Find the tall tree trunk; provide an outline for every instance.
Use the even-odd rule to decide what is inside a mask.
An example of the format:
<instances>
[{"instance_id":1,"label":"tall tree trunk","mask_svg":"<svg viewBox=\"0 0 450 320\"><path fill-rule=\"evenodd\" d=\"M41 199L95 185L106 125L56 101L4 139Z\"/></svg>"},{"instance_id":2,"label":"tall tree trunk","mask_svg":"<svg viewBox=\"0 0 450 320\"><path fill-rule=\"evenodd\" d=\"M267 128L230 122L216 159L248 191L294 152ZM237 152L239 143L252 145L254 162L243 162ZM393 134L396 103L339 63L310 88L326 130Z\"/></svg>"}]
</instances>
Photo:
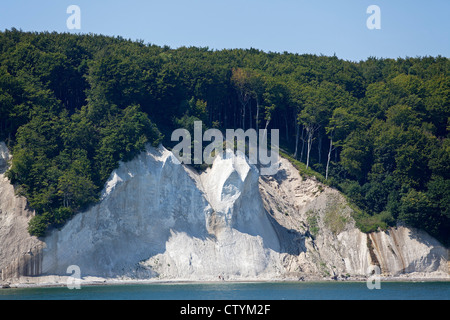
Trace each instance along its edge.
<instances>
[{"instance_id":1,"label":"tall tree trunk","mask_svg":"<svg viewBox=\"0 0 450 320\"><path fill-rule=\"evenodd\" d=\"M306 168L310 167L309 166L310 153L312 144L313 132L312 128L309 125L306 130L307 130L308 139L307 144L307 153Z\"/></svg>"},{"instance_id":2,"label":"tall tree trunk","mask_svg":"<svg viewBox=\"0 0 450 320\"><path fill-rule=\"evenodd\" d=\"M330 163L331 154L333 147L333 138L331 135L330 140L330 144L328 154L326 169L326 180L328 180L329 165Z\"/></svg>"},{"instance_id":3,"label":"tall tree trunk","mask_svg":"<svg viewBox=\"0 0 450 320\"><path fill-rule=\"evenodd\" d=\"M300 161L304 160L303 159L304 149L305 143L304 134L305 128L306 127L302 126L302 136L301 134L302 146L300 156Z\"/></svg>"},{"instance_id":4,"label":"tall tree trunk","mask_svg":"<svg viewBox=\"0 0 450 320\"><path fill-rule=\"evenodd\" d=\"M263 140L263 142L266 138L267 134L267 129L270 122L270 119L267 119L266 122L264 131ZM261 143L262 143L262 141L258 142Z\"/></svg>"},{"instance_id":5,"label":"tall tree trunk","mask_svg":"<svg viewBox=\"0 0 450 320\"><path fill-rule=\"evenodd\" d=\"M270 120L266 120L265 129L264 129L266 134L266 131L267 133L267 129L270 122ZM265 133L264 138L265 136L266 135Z\"/></svg>"}]
</instances>

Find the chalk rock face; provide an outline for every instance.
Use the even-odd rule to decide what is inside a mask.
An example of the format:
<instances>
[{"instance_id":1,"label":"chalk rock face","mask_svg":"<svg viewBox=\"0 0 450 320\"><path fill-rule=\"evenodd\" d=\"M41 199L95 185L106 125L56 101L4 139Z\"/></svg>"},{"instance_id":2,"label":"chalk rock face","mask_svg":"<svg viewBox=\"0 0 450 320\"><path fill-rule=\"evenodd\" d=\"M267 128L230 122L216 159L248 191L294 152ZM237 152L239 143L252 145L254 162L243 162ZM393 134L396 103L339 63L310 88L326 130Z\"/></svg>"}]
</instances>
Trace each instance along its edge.
<instances>
[{"instance_id":1,"label":"chalk rock face","mask_svg":"<svg viewBox=\"0 0 450 320\"><path fill-rule=\"evenodd\" d=\"M149 146L133 160L122 164L113 172L104 187L100 201L85 211L78 214L59 230L54 230L44 239L28 236L27 225L34 212L28 208L26 198L15 195L14 188L4 175L11 157L4 143L0 143L0 272L2 280L15 278L22 282L37 281L36 277L19 280L25 276L66 276L72 272L71 265L79 266L82 277L92 277L136 279L212 280L310 279L358 277L366 277L371 266L379 266L382 275L415 278L449 278L448 265L448 250L425 232L399 225L386 231L366 234L358 230L352 217L352 210L342 194L312 178L302 177L297 169L286 159L280 158L277 173L271 176L261 176L256 166L250 165L245 155L226 152L216 157L212 166L201 174L179 163L172 153L161 146L156 149Z\"/></svg>"},{"instance_id":2,"label":"chalk rock face","mask_svg":"<svg viewBox=\"0 0 450 320\"><path fill-rule=\"evenodd\" d=\"M118 275L141 276L147 277L152 275L151 271L138 274L141 270L136 269L137 263L166 250L166 243L173 233L186 233L193 237L203 238L207 233L204 219L211 210L202 194L184 168L172 154L163 148L156 150L152 148L140 154L135 160L120 165L112 174L102 194L101 201L85 212L78 214L59 231L53 232L45 241L47 246L44 251L43 274L65 274L68 265L78 265L83 275L89 275L111 277Z\"/></svg>"},{"instance_id":3,"label":"chalk rock face","mask_svg":"<svg viewBox=\"0 0 450 320\"><path fill-rule=\"evenodd\" d=\"M248 164L244 155L235 155L230 152L225 152L223 156L216 157L213 166L200 176L193 175L197 186L202 192L209 205L207 210L205 223L207 231L203 238L193 237L187 233L173 232L166 245L166 251L147 260L141 265L156 271L161 277L171 278L213 280L222 279L262 278L266 277L270 278L278 276L280 265L280 245L278 237L264 209L258 187L259 174L257 168Z\"/></svg>"},{"instance_id":4,"label":"chalk rock face","mask_svg":"<svg viewBox=\"0 0 450 320\"><path fill-rule=\"evenodd\" d=\"M279 251L281 247L279 241L265 211L258 187L259 173L255 166L249 165L245 156L241 154L235 155L228 150L225 154L216 158L211 169L200 176L201 188L212 208L213 212L210 216L208 226L211 232L220 238L217 229L224 230L232 228L244 233L254 236L260 236L265 242L265 246L274 250Z\"/></svg>"},{"instance_id":5,"label":"chalk rock face","mask_svg":"<svg viewBox=\"0 0 450 320\"><path fill-rule=\"evenodd\" d=\"M400 225L396 228L392 228L387 231L374 233L368 235L373 246L376 257L375 263L380 266L382 272L391 275L396 276L404 274L420 274L424 277L431 274L440 272L444 275L449 275L448 264L447 266L448 251L435 239L423 231L405 227Z\"/></svg>"},{"instance_id":6,"label":"chalk rock face","mask_svg":"<svg viewBox=\"0 0 450 320\"><path fill-rule=\"evenodd\" d=\"M365 278L372 270L372 266L378 266L381 274L388 277L444 278L449 280L448 257L448 250L435 239L423 231L399 225L386 231L375 232L368 234L362 233L355 225L351 208L343 196L336 190L321 184L313 179L301 177L297 169L286 159L281 159L277 175L260 178L260 189L265 207L279 224L302 235L301 249L298 255L289 255L286 272L293 271L302 276L343 277L347 275Z\"/></svg>"},{"instance_id":7,"label":"chalk rock face","mask_svg":"<svg viewBox=\"0 0 450 320\"><path fill-rule=\"evenodd\" d=\"M83 275L110 277L118 276L143 277L163 276L169 278L217 279L219 275L236 276L256 276L266 271L271 261L271 253L275 254L280 246L274 230L265 213L257 186L259 177L257 169L249 165L245 157L227 153L222 157L217 157L212 168L200 176L181 165L172 153L162 147L156 149L150 147L134 160L120 165L112 174L104 189L101 202L85 212L77 215L60 230L52 233L46 240L42 269L43 274L65 274L68 266L78 265Z\"/></svg>"},{"instance_id":8,"label":"chalk rock face","mask_svg":"<svg viewBox=\"0 0 450 320\"><path fill-rule=\"evenodd\" d=\"M40 274L40 263L41 258L39 254L42 244L36 237L29 236L27 229L29 221L34 214L27 206L27 200L23 197L16 195L13 187L5 176L5 172L8 167L8 163L11 157L7 148L4 142L0 142L0 280L10 278L17 277L21 275L29 275L31 276Z\"/></svg>"}]
</instances>

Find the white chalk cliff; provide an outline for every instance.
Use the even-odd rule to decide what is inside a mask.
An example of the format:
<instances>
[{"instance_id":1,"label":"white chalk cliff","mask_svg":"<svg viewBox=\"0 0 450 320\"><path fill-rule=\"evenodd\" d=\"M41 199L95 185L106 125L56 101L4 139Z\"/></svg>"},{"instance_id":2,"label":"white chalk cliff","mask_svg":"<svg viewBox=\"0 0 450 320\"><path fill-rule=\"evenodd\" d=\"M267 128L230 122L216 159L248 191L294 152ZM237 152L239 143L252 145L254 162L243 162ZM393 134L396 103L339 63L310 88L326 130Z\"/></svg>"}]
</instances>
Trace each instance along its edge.
<instances>
[{"instance_id":1,"label":"white chalk cliff","mask_svg":"<svg viewBox=\"0 0 450 320\"><path fill-rule=\"evenodd\" d=\"M120 168L114 171L106 185L99 204L73 218L62 230L54 232L46 239L42 267L42 274L65 274L68 265L78 265L84 275L108 277L121 276L147 278L153 276L184 279L216 279L220 276L246 278L275 273L279 259L273 258L280 250L279 240L264 210L258 187L258 170L248 164L244 156L238 156L228 153L222 158L217 158L211 170L199 175L181 165L172 153L163 148L155 149L150 147L133 161L121 164Z\"/></svg>"},{"instance_id":2,"label":"white chalk cliff","mask_svg":"<svg viewBox=\"0 0 450 320\"><path fill-rule=\"evenodd\" d=\"M37 239L26 234L26 221L34 214L26 208L24 199L14 195L12 187L0 170L0 268L3 280L24 276L67 275L67 266L78 265L82 275L107 278L146 279L201 280L293 279L319 277L365 276L370 265L377 264L385 276L395 276L448 278L448 250L424 232L402 226L367 235L357 229L351 215L352 211L340 193L309 178L302 178L294 167L285 159L280 160L278 173L273 176L260 176L257 167L249 164L245 156L227 152L221 157L216 158L211 168L200 174L179 163L172 153L161 146L157 149L149 147L132 161L121 164L111 175L105 186L100 201L88 210L78 214L60 230L54 230L44 239ZM7 148L1 143L2 160L7 158Z\"/></svg>"}]
</instances>

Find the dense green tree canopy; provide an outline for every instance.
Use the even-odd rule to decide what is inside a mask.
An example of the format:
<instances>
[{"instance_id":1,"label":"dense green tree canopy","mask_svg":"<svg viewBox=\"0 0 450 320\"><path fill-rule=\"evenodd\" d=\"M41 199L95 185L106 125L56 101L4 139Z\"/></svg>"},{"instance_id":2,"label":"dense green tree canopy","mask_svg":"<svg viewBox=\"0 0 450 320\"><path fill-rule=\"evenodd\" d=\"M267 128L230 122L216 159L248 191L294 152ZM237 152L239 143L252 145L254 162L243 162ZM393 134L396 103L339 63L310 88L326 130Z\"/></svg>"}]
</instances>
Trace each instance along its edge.
<instances>
[{"instance_id":1,"label":"dense green tree canopy","mask_svg":"<svg viewBox=\"0 0 450 320\"><path fill-rule=\"evenodd\" d=\"M20 193L26 196L37 214L30 224L30 234L44 235L48 228L62 226L67 219L98 200L103 185L120 161L129 161L149 143L171 146L170 133L181 126L190 129L195 120L201 120L206 128L279 128L283 151L325 176L325 182L343 191L358 209L355 218L362 231L371 231L393 225L399 221L424 229L448 245L450 228L450 139L450 61L443 57L428 57L385 59L370 57L365 61L351 62L325 56L264 52L255 49L211 50L207 48L183 47L176 49L135 42L118 37L48 33L27 33L12 29L0 33L0 139L6 141L13 154L12 164L7 174Z\"/></svg>"}]
</instances>

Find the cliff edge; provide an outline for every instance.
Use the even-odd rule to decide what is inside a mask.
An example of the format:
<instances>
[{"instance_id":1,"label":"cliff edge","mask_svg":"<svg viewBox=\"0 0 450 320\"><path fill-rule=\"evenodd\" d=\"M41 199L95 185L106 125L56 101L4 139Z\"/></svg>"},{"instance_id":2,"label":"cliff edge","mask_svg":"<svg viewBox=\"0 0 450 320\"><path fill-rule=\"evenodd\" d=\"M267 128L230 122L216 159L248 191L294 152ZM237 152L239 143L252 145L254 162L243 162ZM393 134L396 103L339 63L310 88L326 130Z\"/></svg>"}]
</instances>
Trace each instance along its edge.
<instances>
[{"instance_id":1,"label":"cliff edge","mask_svg":"<svg viewBox=\"0 0 450 320\"><path fill-rule=\"evenodd\" d=\"M179 163L172 153L163 147L155 148L150 146L133 160L120 165L111 175L101 195L101 201L84 212L78 214L59 230L53 230L44 240L29 236L26 229L29 219L35 214L26 206L26 199L17 195L4 174L10 156L5 145L1 142L0 179L0 269L4 281L23 282L38 282L42 276L68 276L68 266L79 266L82 277L99 277L103 279L149 279L205 281L228 280L254 280L309 279L366 277L370 266L377 265L384 276L393 277L449 279L448 268L448 250L425 232L401 226L381 232L365 234L358 230L352 217L352 210L341 193L310 178L302 178L297 170L285 159L280 159L278 173L273 176L260 176L257 167L248 163L244 155L227 152L215 159L211 168L199 173Z\"/></svg>"}]
</instances>

